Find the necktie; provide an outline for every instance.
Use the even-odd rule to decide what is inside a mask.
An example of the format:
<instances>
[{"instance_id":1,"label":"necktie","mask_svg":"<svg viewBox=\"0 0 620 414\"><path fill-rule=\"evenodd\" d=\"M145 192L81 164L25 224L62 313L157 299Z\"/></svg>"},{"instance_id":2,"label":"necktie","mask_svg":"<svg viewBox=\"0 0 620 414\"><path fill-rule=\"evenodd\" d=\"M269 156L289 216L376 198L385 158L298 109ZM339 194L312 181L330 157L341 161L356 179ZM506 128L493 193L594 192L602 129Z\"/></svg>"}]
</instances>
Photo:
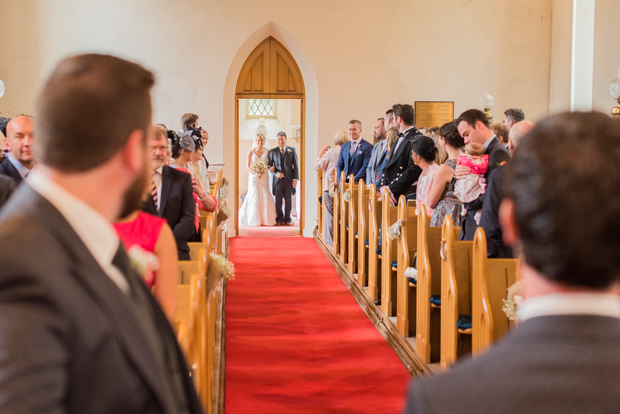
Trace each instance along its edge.
<instances>
[{"instance_id":1,"label":"necktie","mask_svg":"<svg viewBox=\"0 0 620 414\"><path fill-rule=\"evenodd\" d=\"M159 206L158 205L158 176L159 172L155 171L153 173L151 184L151 196L156 209L158 211Z\"/></svg>"},{"instance_id":2,"label":"necktie","mask_svg":"<svg viewBox=\"0 0 620 414\"><path fill-rule=\"evenodd\" d=\"M357 145L356 142L352 142L351 145L350 151L350 155L354 155L355 154L356 146Z\"/></svg>"}]
</instances>

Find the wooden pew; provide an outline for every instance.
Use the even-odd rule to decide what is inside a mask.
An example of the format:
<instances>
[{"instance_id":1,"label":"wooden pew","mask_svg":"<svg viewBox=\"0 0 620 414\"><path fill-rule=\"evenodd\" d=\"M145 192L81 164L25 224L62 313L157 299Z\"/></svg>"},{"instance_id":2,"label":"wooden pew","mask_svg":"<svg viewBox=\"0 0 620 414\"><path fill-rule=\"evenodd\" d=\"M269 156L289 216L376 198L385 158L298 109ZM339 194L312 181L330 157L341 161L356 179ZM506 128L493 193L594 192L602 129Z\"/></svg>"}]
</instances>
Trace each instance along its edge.
<instances>
[{"instance_id":1,"label":"wooden pew","mask_svg":"<svg viewBox=\"0 0 620 414\"><path fill-rule=\"evenodd\" d=\"M472 352L475 356L485 351L508 331L510 326L510 321L502 310L503 304L502 299L507 299L507 289L518 280L518 259L487 259L487 244L483 228L477 228L473 243L472 289Z\"/></svg>"},{"instance_id":2,"label":"wooden pew","mask_svg":"<svg viewBox=\"0 0 620 414\"><path fill-rule=\"evenodd\" d=\"M323 192L324 191L323 186L323 175L324 171L320 169L317 172L317 234L319 235L320 239L324 241L324 202L318 200L322 200Z\"/></svg>"},{"instance_id":3,"label":"wooden pew","mask_svg":"<svg viewBox=\"0 0 620 414\"><path fill-rule=\"evenodd\" d=\"M457 322L461 315L471 315L471 276L473 241L457 241L460 228L454 227L450 216L446 216L442 229L442 238L440 252L442 262L441 271L441 346L440 366L442 370L446 370L455 362L457 358L471 353L471 335L472 329L457 329Z\"/></svg>"},{"instance_id":4,"label":"wooden pew","mask_svg":"<svg viewBox=\"0 0 620 414\"><path fill-rule=\"evenodd\" d=\"M431 296L441 296L441 264L440 251L442 232L442 227L430 227L430 218L427 213L426 207L422 204L418 217L417 283L416 348L417 353L422 357L425 363L438 362L440 358L440 347L441 313L440 306L430 302Z\"/></svg>"},{"instance_id":5,"label":"wooden pew","mask_svg":"<svg viewBox=\"0 0 620 414\"><path fill-rule=\"evenodd\" d=\"M347 255L348 251L347 245L348 241L348 232L347 228L348 222L348 209L349 203L344 201L344 193L347 189L347 185L345 182L345 176L344 171L341 171L341 179L339 188L340 196L340 209L339 213L340 221L340 230L339 234L340 238L339 242L340 248L340 253L339 251L340 258L343 264L347 264L348 259Z\"/></svg>"},{"instance_id":6,"label":"wooden pew","mask_svg":"<svg viewBox=\"0 0 620 414\"><path fill-rule=\"evenodd\" d=\"M398 213L398 206L391 206L389 200L390 194L387 186L384 186L381 191L383 201L381 215L382 240L381 247L381 281L382 285L381 292L381 306L384 312L389 316L396 316L397 292L397 273L395 263L397 261L396 250L396 243L389 238L387 229L397 221Z\"/></svg>"},{"instance_id":7,"label":"wooden pew","mask_svg":"<svg viewBox=\"0 0 620 414\"><path fill-rule=\"evenodd\" d=\"M358 186L358 236L356 237L357 241L357 269L358 281L361 286L368 286L368 246L365 242L369 240L369 198L371 190L367 189L363 179L360 179Z\"/></svg>"},{"instance_id":8,"label":"wooden pew","mask_svg":"<svg viewBox=\"0 0 620 414\"><path fill-rule=\"evenodd\" d=\"M216 218L217 210L211 214L213 217L213 222L211 230L211 248L213 253L217 254L221 254L221 238L222 236L218 226ZM216 199L219 195L219 192L223 185L223 174L222 169L219 169L217 174L216 193ZM217 200L219 209L219 204L225 200Z\"/></svg>"},{"instance_id":9,"label":"wooden pew","mask_svg":"<svg viewBox=\"0 0 620 414\"><path fill-rule=\"evenodd\" d=\"M404 273L408 267L413 267L418 247L418 219L415 204L409 205L402 194L399 199L398 208L398 220L403 220L403 225L401 229L401 239L395 240L397 247L397 329L406 337L411 336L412 333L416 332L416 311L417 289L415 284L410 283Z\"/></svg>"},{"instance_id":10,"label":"wooden pew","mask_svg":"<svg viewBox=\"0 0 620 414\"><path fill-rule=\"evenodd\" d=\"M369 199L368 241L369 239L368 250L368 293L373 300L379 300L381 296L381 258L376 252L378 246L379 234L379 230L381 223L381 207L382 203L381 198L377 193L376 187L373 183L370 188Z\"/></svg>"},{"instance_id":11,"label":"wooden pew","mask_svg":"<svg viewBox=\"0 0 620 414\"><path fill-rule=\"evenodd\" d=\"M353 177L352 177L349 182L348 186L351 196L350 202L348 204L348 212L349 216L348 223L349 228L348 231L348 269L352 275L358 273L358 256L359 212L359 191L368 192L368 190L355 183ZM363 184L363 180L359 181Z\"/></svg>"},{"instance_id":12,"label":"wooden pew","mask_svg":"<svg viewBox=\"0 0 620 414\"><path fill-rule=\"evenodd\" d=\"M336 256L339 256L340 252L340 212L341 194L340 187L338 187L334 195L333 202L333 238L332 236L333 244L333 251ZM336 174L337 169L334 169L334 181L336 184Z\"/></svg>"}]
</instances>

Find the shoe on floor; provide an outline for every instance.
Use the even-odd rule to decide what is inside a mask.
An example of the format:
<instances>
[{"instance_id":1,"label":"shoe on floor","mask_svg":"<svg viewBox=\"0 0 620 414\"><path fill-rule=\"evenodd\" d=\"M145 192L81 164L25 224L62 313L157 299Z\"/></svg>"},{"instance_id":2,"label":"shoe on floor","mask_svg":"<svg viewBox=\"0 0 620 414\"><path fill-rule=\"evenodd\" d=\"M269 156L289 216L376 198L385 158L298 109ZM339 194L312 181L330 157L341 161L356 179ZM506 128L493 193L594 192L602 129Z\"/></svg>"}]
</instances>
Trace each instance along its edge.
<instances>
[{"instance_id":1,"label":"shoe on floor","mask_svg":"<svg viewBox=\"0 0 620 414\"><path fill-rule=\"evenodd\" d=\"M381 304L381 300L379 300L381 299L377 300L374 302L376 306L380 306Z\"/></svg>"}]
</instances>

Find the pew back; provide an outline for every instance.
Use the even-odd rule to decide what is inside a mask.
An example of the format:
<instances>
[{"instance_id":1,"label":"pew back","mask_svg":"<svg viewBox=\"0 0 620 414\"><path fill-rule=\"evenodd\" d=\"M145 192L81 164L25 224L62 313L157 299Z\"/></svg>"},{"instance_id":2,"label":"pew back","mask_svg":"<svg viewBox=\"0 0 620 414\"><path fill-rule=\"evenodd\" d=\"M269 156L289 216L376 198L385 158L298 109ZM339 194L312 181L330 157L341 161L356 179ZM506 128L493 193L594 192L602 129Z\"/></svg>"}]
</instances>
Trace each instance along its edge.
<instances>
[{"instance_id":1,"label":"pew back","mask_svg":"<svg viewBox=\"0 0 620 414\"><path fill-rule=\"evenodd\" d=\"M363 179L360 179L358 186L358 214L357 261L358 281L361 286L368 286L368 280L367 269L368 267L368 247L365 242L369 239L368 235L369 205L369 198L371 190L367 189Z\"/></svg>"},{"instance_id":2,"label":"pew back","mask_svg":"<svg viewBox=\"0 0 620 414\"><path fill-rule=\"evenodd\" d=\"M413 267L415 258L417 253L418 221L415 205L408 205L405 197L401 195L399 199L398 208L398 220L402 220L401 235L400 239L395 240L397 247L397 292L398 296L397 301L397 328L406 338L416 331L416 285L410 283L404 273L408 267Z\"/></svg>"},{"instance_id":3,"label":"pew back","mask_svg":"<svg viewBox=\"0 0 620 414\"><path fill-rule=\"evenodd\" d=\"M359 234L358 228L359 208L359 191L369 191L354 182L354 176L352 175L348 185L351 196L350 201L348 203L348 212L349 216L348 225L348 269L351 274L357 273L358 261L358 249L357 249ZM359 181L363 184L363 180Z\"/></svg>"},{"instance_id":4,"label":"pew back","mask_svg":"<svg viewBox=\"0 0 620 414\"><path fill-rule=\"evenodd\" d=\"M347 256L348 250L347 243L348 245L348 232L347 230L349 217L348 212L348 208L350 203L346 202L345 197L345 193L348 189L347 183L345 181L345 175L344 171L341 171L341 179L339 188L340 192L340 251L339 253L342 263L346 265L348 260Z\"/></svg>"},{"instance_id":5,"label":"pew back","mask_svg":"<svg viewBox=\"0 0 620 414\"><path fill-rule=\"evenodd\" d=\"M472 292L472 352L475 356L485 351L508 331L510 324L509 320L502 310L503 304L502 299L507 299L507 289L517 281L518 259L487 259L487 248L486 237L482 228L478 228L475 233L473 245Z\"/></svg>"},{"instance_id":6,"label":"pew back","mask_svg":"<svg viewBox=\"0 0 620 414\"><path fill-rule=\"evenodd\" d=\"M323 207L325 203L320 201L323 199L323 177L324 171L320 168L317 172L317 233L322 240L324 240L324 211Z\"/></svg>"},{"instance_id":7,"label":"pew back","mask_svg":"<svg viewBox=\"0 0 620 414\"><path fill-rule=\"evenodd\" d=\"M440 306L431 304L431 296L441 296L441 262L440 251L442 232L442 227L430 227L430 218L424 205L422 205L418 215L418 244L417 267L417 307L416 340L416 350L426 363L439 361L440 351Z\"/></svg>"},{"instance_id":8,"label":"pew back","mask_svg":"<svg viewBox=\"0 0 620 414\"><path fill-rule=\"evenodd\" d=\"M382 189L382 198L384 201L382 205L381 226L382 231L381 244L381 279L382 283L381 306L384 312L389 316L396 316L397 290L397 286L396 273L393 269L393 262L397 260L396 253L396 243L389 238L387 229L397 221L398 211L398 207L389 204L390 194L386 185Z\"/></svg>"},{"instance_id":9,"label":"pew back","mask_svg":"<svg viewBox=\"0 0 620 414\"><path fill-rule=\"evenodd\" d=\"M381 294L380 259L376 251L378 247L379 229L381 221L381 208L382 204L381 197L378 196L376 188L373 183L370 188L369 199L369 233L368 238L369 242L368 249L368 290L370 297L374 300L378 300Z\"/></svg>"},{"instance_id":10,"label":"pew back","mask_svg":"<svg viewBox=\"0 0 620 414\"><path fill-rule=\"evenodd\" d=\"M333 250L334 254L338 256L340 253L340 222L341 194L340 187L338 187L334 194L333 203ZM337 183L337 169L334 169L334 183Z\"/></svg>"}]
</instances>

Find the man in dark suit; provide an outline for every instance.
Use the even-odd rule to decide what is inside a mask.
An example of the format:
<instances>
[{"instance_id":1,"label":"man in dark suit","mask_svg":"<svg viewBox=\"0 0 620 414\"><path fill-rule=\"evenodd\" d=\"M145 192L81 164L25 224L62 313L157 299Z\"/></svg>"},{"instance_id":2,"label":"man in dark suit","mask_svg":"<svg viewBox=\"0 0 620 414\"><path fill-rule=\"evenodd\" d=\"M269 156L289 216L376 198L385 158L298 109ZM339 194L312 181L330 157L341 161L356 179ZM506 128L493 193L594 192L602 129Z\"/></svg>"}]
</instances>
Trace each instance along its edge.
<instances>
[{"instance_id":1,"label":"man in dark suit","mask_svg":"<svg viewBox=\"0 0 620 414\"><path fill-rule=\"evenodd\" d=\"M0 212L0 356L0 410L3 414L22 413L202 413L185 361L166 317L132 265L111 223L138 207L148 179L146 164L146 131L151 118L150 90L153 84L153 74L138 65L107 55L82 55L66 59L58 65L45 85L37 102L38 165Z\"/></svg>"},{"instance_id":2,"label":"man in dark suit","mask_svg":"<svg viewBox=\"0 0 620 414\"><path fill-rule=\"evenodd\" d=\"M14 180L8 176L0 175L0 208L3 206L10 196L15 189L16 188L16 184Z\"/></svg>"},{"instance_id":3,"label":"man in dark suit","mask_svg":"<svg viewBox=\"0 0 620 414\"><path fill-rule=\"evenodd\" d=\"M347 183L351 174L353 174L356 183L361 179L366 179L366 172L372 154L373 146L361 137L362 127L361 121L357 120L353 120L349 122L349 134L350 140L342 145L337 164L337 180L340 185L341 170L345 172L345 178Z\"/></svg>"},{"instance_id":4,"label":"man in dark suit","mask_svg":"<svg viewBox=\"0 0 620 414\"><path fill-rule=\"evenodd\" d=\"M285 131L280 131L277 136L278 146L270 150L268 161L268 166L269 170L273 175L272 191L275 197L276 215L276 226L284 225L291 226L292 224L291 214L293 189L296 188L299 178L299 171L298 158L296 154L295 148L286 146L287 138ZM282 204L283 198L285 205L283 214Z\"/></svg>"},{"instance_id":5,"label":"man in dark suit","mask_svg":"<svg viewBox=\"0 0 620 414\"><path fill-rule=\"evenodd\" d=\"M513 258L513 253L511 247L506 245L503 241L502 233L499 218L499 210L503 196L503 181L506 169L506 164L494 170L489 176L489 180L487 184L485 199L482 209L480 222L480 226L484 229L487 242L488 258ZM508 137L510 151L513 156L514 151L522 137L534 127L534 123L527 121L520 121L511 128Z\"/></svg>"},{"instance_id":6,"label":"man in dark suit","mask_svg":"<svg viewBox=\"0 0 620 414\"><path fill-rule=\"evenodd\" d=\"M565 113L542 120L524 137L507 168L506 181L507 193L500 212L505 241L522 254L521 271L524 301L518 310L520 322L502 342L474 359L459 362L448 373L414 381L410 390L406 413L527 413L532 414L565 413L617 413L620 401L617 385L620 381L620 298L617 293L620 280L620 245L618 217L620 213L620 174L617 167L620 163L620 125L602 113Z\"/></svg>"},{"instance_id":7,"label":"man in dark suit","mask_svg":"<svg viewBox=\"0 0 620 414\"><path fill-rule=\"evenodd\" d=\"M177 246L179 260L190 260L188 241L195 233L195 206L191 175L165 165L168 148L168 141L161 128L153 127L149 135L148 146L151 153L151 160L152 174L150 195L143 204L142 209L149 213L166 219L174 234Z\"/></svg>"},{"instance_id":8,"label":"man in dark suit","mask_svg":"<svg viewBox=\"0 0 620 414\"><path fill-rule=\"evenodd\" d=\"M34 125L32 120L29 116L23 115L18 115L10 120L6 126L6 132L5 145L9 151L6 161L0 164L0 175L5 175L11 177L18 185L29 174L33 166L34 162L32 147L34 135Z\"/></svg>"},{"instance_id":9,"label":"man in dark suit","mask_svg":"<svg viewBox=\"0 0 620 414\"><path fill-rule=\"evenodd\" d=\"M471 109L462 113L456 122L459 133L464 138L465 144L472 142L477 142L483 145L485 150L484 154L489 155L488 169L484 176L487 182L492 171L500 166L510 160L510 155L506 149L497 138L495 134L490 130L490 124L486 116L482 111L475 109ZM485 198L485 194L481 194L479 198L469 203L465 203L464 206L467 210L467 214L462 218L459 240L473 240L476 228L478 227L478 220L475 215L480 214ZM455 170L456 179L460 179L469 173L469 167L463 166L457 166Z\"/></svg>"},{"instance_id":10,"label":"man in dark suit","mask_svg":"<svg viewBox=\"0 0 620 414\"><path fill-rule=\"evenodd\" d=\"M394 114L394 126L399 130L400 134L399 139L393 144L389 154L387 164L383 172L380 187L387 185L390 193L390 200L392 204L396 204L400 195L404 195L409 199L415 198L417 180L422 171L420 167L416 166L413 162L411 154L413 142L422 134L418 131L414 125L414 110L411 104L397 104L392 107Z\"/></svg>"}]
</instances>

